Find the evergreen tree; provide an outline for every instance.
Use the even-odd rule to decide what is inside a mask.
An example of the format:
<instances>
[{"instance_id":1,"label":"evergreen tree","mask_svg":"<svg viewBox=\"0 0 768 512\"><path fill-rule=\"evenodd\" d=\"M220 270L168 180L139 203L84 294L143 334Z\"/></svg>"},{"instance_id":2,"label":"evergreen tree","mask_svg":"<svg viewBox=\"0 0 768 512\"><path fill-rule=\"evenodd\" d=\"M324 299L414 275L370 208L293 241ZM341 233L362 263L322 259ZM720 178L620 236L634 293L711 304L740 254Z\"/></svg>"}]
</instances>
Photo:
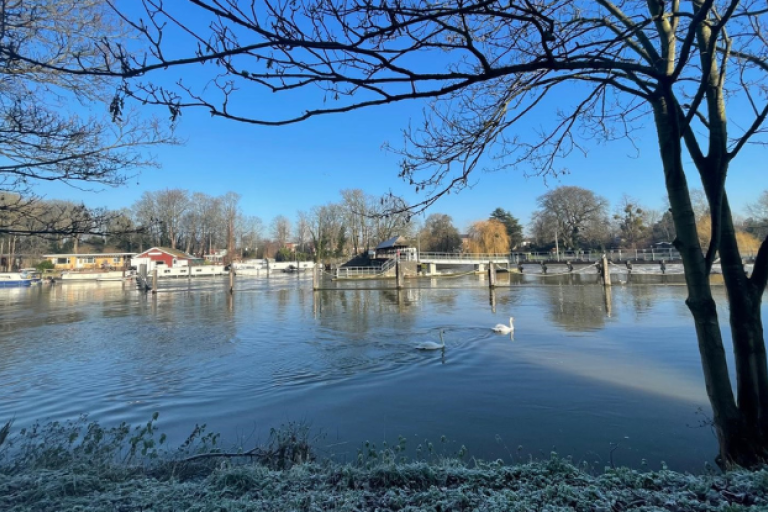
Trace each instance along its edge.
<instances>
[{"instance_id":1,"label":"evergreen tree","mask_svg":"<svg viewBox=\"0 0 768 512\"><path fill-rule=\"evenodd\" d=\"M520 246L523 240L523 232L519 220L510 213L510 212L499 207L494 210L491 214L489 220L496 220L502 223L506 229L510 244L510 249L514 249Z\"/></svg>"}]
</instances>

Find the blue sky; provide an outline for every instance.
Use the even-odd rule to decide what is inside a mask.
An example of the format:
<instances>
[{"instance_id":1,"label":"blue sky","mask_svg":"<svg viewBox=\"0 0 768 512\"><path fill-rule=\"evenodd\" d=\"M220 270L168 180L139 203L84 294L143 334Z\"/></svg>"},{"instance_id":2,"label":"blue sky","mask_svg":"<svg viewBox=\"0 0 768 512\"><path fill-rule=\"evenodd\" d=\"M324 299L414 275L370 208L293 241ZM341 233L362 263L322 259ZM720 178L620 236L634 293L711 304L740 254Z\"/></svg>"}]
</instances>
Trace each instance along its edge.
<instances>
[{"instance_id":1,"label":"blue sky","mask_svg":"<svg viewBox=\"0 0 768 512\"><path fill-rule=\"evenodd\" d=\"M314 119L298 125L283 127L259 127L213 118L203 111L185 111L176 132L186 142L181 146L161 148L155 151L161 169L145 169L138 178L119 188L88 192L61 186L41 186L38 190L49 197L82 201L91 206L128 207L145 191L167 188L180 188L217 195L236 190L242 197L242 209L246 214L259 216L267 223L277 214L294 218L297 211L340 199L339 190L358 187L375 196L391 190L413 201L421 199L398 178L398 156L381 149L384 142L399 143L402 129L410 119L418 120L421 116L421 105L410 103ZM591 147L586 157L576 153L567 161L570 173L557 179L524 176L526 169L475 173L475 186L459 194L444 197L427 212L449 213L461 230L474 220L485 218L496 206L506 209L526 224L536 206L536 198L557 185L575 185L593 190L615 204L625 192L650 208L662 208L665 193L662 174L655 144L655 132L643 127L634 134L641 148L639 154L625 141ZM759 148L749 148L735 161L729 177L729 193L738 212L746 202L753 202L767 186Z\"/></svg>"},{"instance_id":2,"label":"blue sky","mask_svg":"<svg viewBox=\"0 0 768 512\"><path fill-rule=\"evenodd\" d=\"M260 127L213 118L205 110L185 110L180 119L176 134L186 142L182 146L160 148L154 152L161 169L145 169L137 179L118 189L105 189L97 193L86 192L60 185L41 185L37 190L48 197L84 201L88 206L130 207L144 191L177 188L217 195L235 191L241 194L244 214L260 216L266 224L278 214L294 219L297 211L340 199L340 189L359 188L370 194L379 195L391 191L413 202L425 199L398 178L398 156L381 149L386 141L399 148L402 140L401 130L411 121L420 123L424 104L414 101L342 114L315 118L300 124L281 127ZM664 206L664 182L651 118L645 118L645 127L640 126L632 133L639 151L625 141L590 146L587 157L575 151L567 162L570 173L558 178L525 177L527 168L489 173L476 172L473 176L474 188L440 199L427 213L448 213L461 230L473 221L486 218L497 206L509 210L526 225L536 207L536 197L559 185L575 185L590 189L616 204L624 193L657 210ZM764 177L763 148L754 146L746 148L732 166L728 186L731 202L738 214L747 202L753 202L768 185ZM318 90L292 92L288 95L268 93L251 88L242 90L236 104L261 116L274 117L318 106ZM176 70L171 74L199 84L210 78L214 68L209 65ZM548 103L549 113L576 100L577 89L570 86ZM519 128L526 131L552 120L542 109L542 119L530 118ZM166 80L172 77L153 75L150 80ZM184 45L174 43L173 50L183 52ZM698 180L689 174L691 183L698 187ZM164 117L168 111L160 110L156 114Z\"/></svg>"}]
</instances>

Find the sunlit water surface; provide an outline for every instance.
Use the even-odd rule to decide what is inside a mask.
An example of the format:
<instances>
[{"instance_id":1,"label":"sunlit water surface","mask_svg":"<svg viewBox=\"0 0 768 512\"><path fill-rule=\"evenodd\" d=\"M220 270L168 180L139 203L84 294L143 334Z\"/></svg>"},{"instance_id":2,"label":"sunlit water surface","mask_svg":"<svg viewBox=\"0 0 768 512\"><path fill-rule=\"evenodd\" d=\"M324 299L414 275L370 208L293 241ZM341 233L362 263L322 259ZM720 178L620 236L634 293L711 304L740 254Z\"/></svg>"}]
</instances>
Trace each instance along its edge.
<instances>
[{"instance_id":1,"label":"sunlit water surface","mask_svg":"<svg viewBox=\"0 0 768 512\"><path fill-rule=\"evenodd\" d=\"M402 435L412 451L427 439L445 454L456 453L464 444L473 457L510 461L557 452L601 467L609 463L612 450L614 463L657 467L665 460L672 469L699 471L716 454L716 441L710 427L700 425L710 416L692 322L684 303L685 287L653 277L613 287L608 298L592 276L543 279L539 276L501 276L498 290L492 293L480 277L408 281L408 290L394 291L392 281L329 284L330 289L314 292L307 277L274 276L267 278L239 278L234 296L228 296L226 280L162 281L158 295L146 295L123 283L76 283L0 292L0 420L15 418L15 427L37 420L74 418L84 413L106 424L146 422L156 410L160 413L159 427L178 443L200 422L221 433L225 443L265 440L271 427L301 419L325 434L316 441L322 453L344 461L354 460L363 441L396 443ZM515 317L515 337L494 334L489 328L511 316ZM446 350L425 353L414 348L419 341L437 341L443 329ZM723 289L715 289L721 320L728 314ZM730 332L723 332L730 353Z\"/></svg>"}]
</instances>

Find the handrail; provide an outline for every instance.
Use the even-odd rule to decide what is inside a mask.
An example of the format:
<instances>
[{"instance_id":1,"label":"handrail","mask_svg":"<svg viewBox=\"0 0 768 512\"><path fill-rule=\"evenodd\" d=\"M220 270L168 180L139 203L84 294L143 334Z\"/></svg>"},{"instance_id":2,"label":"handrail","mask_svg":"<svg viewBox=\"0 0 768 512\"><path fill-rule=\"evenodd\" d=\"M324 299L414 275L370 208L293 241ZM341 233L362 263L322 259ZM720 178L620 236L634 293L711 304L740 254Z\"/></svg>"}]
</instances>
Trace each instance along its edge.
<instances>
[{"instance_id":1,"label":"handrail","mask_svg":"<svg viewBox=\"0 0 768 512\"><path fill-rule=\"evenodd\" d=\"M392 268L396 265L396 258L389 258L384 264L379 267L381 273L383 273Z\"/></svg>"},{"instance_id":2,"label":"handrail","mask_svg":"<svg viewBox=\"0 0 768 512\"><path fill-rule=\"evenodd\" d=\"M549 252L528 252L518 251L510 253L458 253L436 252L423 252L419 254L419 260L449 260L485 262L492 260L518 263L548 261L555 260L562 261L575 260L598 261L604 254L608 259L653 261L664 260L676 260L682 258L675 248L646 248L644 249L614 249L606 251L571 251ZM744 253L743 257L748 258L752 256Z\"/></svg>"},{"instance_id":3,"label":"handrail","mask_svg":"<svg viewBox=\"0 0 768 512\"><path fill-rule=\"evenodd\" d=\"M347 277L363 275L382 275L395 266L397 262L396 258L388 259L382 266L370 266L348 267L340 267L336 269L336 277Z\"/></svg>"}]
</instances>

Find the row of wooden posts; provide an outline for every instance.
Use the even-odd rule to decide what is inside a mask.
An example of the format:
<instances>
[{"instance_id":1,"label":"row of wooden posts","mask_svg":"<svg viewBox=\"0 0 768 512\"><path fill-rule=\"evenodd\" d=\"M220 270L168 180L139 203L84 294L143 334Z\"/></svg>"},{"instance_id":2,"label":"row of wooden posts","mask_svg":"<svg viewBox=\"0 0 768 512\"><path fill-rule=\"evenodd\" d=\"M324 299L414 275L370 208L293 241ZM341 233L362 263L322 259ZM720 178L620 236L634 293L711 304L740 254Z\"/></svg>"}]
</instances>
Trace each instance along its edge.
<instances>
[{"instance_id":1,"label":"row of wooden posts","mask_svg":"<svg viewBox=\"0 0 768 512\"><path fill-rule=\"evenodd\" d=\"M604 286L611 286L610 270L607 258L604 254L597 266L599 275ZM401 262L397 261L395 265L395 274L396 288L401 290L404 286L404 273L401 266ZM488 271L488 280L490 288L496 288L496 271L494 262L489 260ZM316 265L313 272L313 290L318 290L320 287L320 267ZM230 293L232 290L232 279L230 276ZM572 271L573 266L568 263L569 271ZM666 267L662 261L662 272Z\"/></svg>"},{"instance_id":2,"label":"row of wooden posts","mask_svg":"<svg viewBox=\"0 0 768 512\"><path fill-rule=\"evenodd\" d=\"M610 270L607 258L604 254L597 266L599 275L604 286L611 286ZM402 269L401 262L397 261L395 265L395 272L396 288L401 290L404 286L404 273ZM490 288L496 288L496 273L494 261L489 261L488 270L488 280ZM322 271L321 265L315 265L313 269L313 290L318 290L320 287L320 274ZM158 273L158 269L154 268L152 274L152 284L151 289L153 294L157 293ZM235 283L235 271L230 268L229 275L229 293L233 294ZM143 268L142 278L146 279L146 268ZM187 278L191 280L192 275L189 271ZM662 260L662 272L666 269ZM569 271L573 269L569 262Z\"/></svg>"},{"instance_id":3,"label":"row of wooden posts","mask_svg":"<svg viewBox=\"0 0 768 512\"><path fill-rule=\"evenodd\" d=\"M601 281L604 286L611 286L610 270L607 258L604 254L601 259L596 265ZM488 270L488 280L490 288L496 288L496 273L494 261L489 261ZM573 267L570 262L566 262L569 272L573 272ZM542 270L545 275L546 273L546 265L542 262ZM666 268L664 263L662 260L662 272L664 272ZM628 267L631 272L631 264L627 263Z\"/></svg>"}]
</instances>

